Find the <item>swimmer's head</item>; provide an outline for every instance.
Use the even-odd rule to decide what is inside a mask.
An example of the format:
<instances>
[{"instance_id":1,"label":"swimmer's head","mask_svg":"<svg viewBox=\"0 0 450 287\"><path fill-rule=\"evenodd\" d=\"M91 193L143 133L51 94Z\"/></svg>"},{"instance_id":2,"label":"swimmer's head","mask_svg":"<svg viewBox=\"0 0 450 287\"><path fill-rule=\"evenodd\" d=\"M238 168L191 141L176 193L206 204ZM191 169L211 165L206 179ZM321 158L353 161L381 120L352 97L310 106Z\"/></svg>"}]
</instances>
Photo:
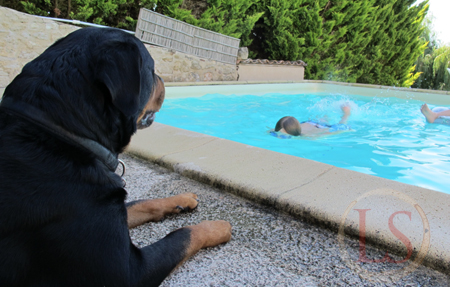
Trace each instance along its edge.
<instances>
[{"instance_id":1,"label":"swimmer's head","mask_svg":"<svg viewBox=\"0 0 450 287\"><path fill-rule=\"evenodd\" d=\"M277 132L283 129L287 133L294 136L300 136L301 132L301 127L299 121L295 118L291 116L286 116L282 118L276 123L275 130Z\"/></svg>"}]
</instances>

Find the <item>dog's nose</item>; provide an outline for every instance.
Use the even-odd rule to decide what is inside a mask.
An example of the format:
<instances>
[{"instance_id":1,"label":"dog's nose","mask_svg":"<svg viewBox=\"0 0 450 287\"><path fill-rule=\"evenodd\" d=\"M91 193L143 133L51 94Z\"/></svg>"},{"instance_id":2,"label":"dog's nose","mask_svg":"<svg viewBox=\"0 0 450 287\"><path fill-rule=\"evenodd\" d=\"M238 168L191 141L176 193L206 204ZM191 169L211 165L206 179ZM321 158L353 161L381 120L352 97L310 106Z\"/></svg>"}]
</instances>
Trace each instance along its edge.
<instances>
[{"instance_id":1,"label":"dog's nose","mask_svg":"<svg viewBox=\"0 0 450 287\"><path fill-rule=\"evenodd\" d=\"M153 122L155 118L156 114L154 111L147 111L139 122L137 126L138 129L143 129L149 127Z\"/></svg>"}]
</instances>

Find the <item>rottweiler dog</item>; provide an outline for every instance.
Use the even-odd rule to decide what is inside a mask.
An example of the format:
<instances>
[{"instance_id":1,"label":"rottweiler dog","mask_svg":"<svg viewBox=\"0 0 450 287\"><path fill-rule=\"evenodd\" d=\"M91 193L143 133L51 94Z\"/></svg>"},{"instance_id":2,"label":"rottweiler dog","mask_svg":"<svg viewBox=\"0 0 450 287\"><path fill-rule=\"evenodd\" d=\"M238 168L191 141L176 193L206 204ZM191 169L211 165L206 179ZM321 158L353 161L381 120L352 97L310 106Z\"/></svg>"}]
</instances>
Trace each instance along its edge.
<instances>
[{"instance_id":1,"label":"rottweiler dog","mask_svg":"<svg viewBox=\"0 0 450 287\"><path fill-rule=\"evenodd\" d=\"M158 286L173 269L201 249L225 243L231 239L231 225L224 221L206 221L176 230L154 244L138 249L130 240L128 229L150 221L157 221L168 214L196 208L198 202L196 194L188 193L162 199L136 201L125 205L126 193L122 179L115 171L118 165L118 154L124 151L136 129L150 126L164 99L164 83L154 72L154 62L144 45L135 37L118 29L106 28L85 28L80 29L57 41L42 54L25 66L21 72L6 88L0 106L0 286Z\"/></svg>"}]
</instances>

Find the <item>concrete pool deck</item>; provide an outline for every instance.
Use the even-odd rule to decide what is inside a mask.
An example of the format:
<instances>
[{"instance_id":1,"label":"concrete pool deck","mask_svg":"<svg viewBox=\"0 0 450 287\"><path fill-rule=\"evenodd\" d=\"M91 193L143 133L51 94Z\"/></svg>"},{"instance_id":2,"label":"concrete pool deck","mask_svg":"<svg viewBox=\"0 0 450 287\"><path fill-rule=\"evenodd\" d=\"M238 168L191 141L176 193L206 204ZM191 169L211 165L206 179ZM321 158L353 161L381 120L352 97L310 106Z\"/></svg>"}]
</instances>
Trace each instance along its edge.
<instances>
[{"instance_id":1,"label":"concrete pool deck","mask_svg":"<svg viewBox=\"0 0 450 287\"><path fill-rule=\"evenodd\" d=\"M258 202L272 206L278 209L336 231L352 236L365 235L367 242L383 247L391 253L401 254L419 263L424 256L423 264L450 273L450 233L447 228L450 224L450 195L435 191L344 169L313 161L177 128L157 123L149 128L138 132L133 138L127 151L175 171L183 175ZM438 104L445 104L448 99L444 98ZM360 258L371 259L360 253ZM419 92L417 98L427 93ZM413 254L406 255L410 250Z\"/></svg>"}]
</instances>

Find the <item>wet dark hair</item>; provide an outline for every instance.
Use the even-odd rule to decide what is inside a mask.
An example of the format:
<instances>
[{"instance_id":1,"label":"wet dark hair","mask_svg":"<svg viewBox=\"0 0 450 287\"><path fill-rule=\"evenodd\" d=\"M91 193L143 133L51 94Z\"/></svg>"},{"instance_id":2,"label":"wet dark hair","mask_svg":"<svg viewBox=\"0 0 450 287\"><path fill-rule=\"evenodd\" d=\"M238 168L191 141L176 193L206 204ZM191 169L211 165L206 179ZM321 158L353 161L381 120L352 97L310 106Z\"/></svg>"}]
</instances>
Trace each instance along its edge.
<instances>
[{"instance_id":1,"label":"wet dark hair","mask_svg":"<svg viewBox=\"0 0 450 287\"><path fill-rule=\"evenodd\" d=\"M280 131L282 128L289 134L295 136L300 136L301 134L301 127L299 121L295 118L291 116L286 116L282 118L276 123L275 130L276 132Z\"/></svg>"}]
</instances>

